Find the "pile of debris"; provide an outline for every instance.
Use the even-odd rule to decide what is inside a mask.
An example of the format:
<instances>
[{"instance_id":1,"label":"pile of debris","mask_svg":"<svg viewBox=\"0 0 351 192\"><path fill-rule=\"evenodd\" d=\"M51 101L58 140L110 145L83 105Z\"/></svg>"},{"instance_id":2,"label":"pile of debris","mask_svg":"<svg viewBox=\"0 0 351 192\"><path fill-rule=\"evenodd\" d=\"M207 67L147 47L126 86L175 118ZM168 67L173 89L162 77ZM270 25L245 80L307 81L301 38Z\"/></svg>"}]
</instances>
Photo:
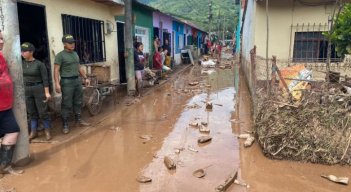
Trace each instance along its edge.
<instances>
[{"instance_id":1,"label":"pile of debris","mask_svg":"<svg viewBox=\"0 0 351 192\"><path fill-rule=\"evenodd\" d=\"M325 164L351 164L351 152L350 148L351 136L351 94L348 93L343 86L338 86L325 91L313 89L308 91L304 91L303 95L300 101L294 103L288 102L279 95L268 97L262 91L257 94L257 109L255 115L255 127L258 137L258 141L262 148L265 155L274 159L281 159L301 161Z\"/></svg>"}]
</instances>

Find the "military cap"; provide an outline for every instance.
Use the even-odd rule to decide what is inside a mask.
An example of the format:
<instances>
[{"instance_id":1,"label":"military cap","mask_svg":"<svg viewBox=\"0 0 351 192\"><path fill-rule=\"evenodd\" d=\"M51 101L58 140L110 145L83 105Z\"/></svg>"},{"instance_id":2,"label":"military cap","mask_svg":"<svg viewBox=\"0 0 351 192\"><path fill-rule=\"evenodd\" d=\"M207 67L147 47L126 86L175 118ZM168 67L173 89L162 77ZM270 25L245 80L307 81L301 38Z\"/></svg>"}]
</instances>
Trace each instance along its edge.
<instances>
[{"instance_id":1,"label":"military cap","mask_svg":"<svg viewBox=\"0 0 351 192\"><path fill-rule=\"evenodd\" d=\"M28 42L26 42L21 45L21 50L22 52L31 51L35 51L35 49L34 45Z\"/></svg>"}]
</instances>

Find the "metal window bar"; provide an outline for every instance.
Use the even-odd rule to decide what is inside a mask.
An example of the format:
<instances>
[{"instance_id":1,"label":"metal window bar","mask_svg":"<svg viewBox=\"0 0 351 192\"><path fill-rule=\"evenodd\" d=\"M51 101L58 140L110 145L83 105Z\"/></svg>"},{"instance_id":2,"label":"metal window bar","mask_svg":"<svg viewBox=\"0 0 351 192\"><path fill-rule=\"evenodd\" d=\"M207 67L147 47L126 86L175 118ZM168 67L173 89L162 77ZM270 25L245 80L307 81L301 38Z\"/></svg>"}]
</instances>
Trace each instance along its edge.
<instances>
[{"instance_id":1,"label":"metal window bar","mask_svg":"<svg viewBox=\"0 0 351 192\"><path fill-rule=\"evenodd\" d=\"M63 14L62 15L63 34L70 34L74 36L76 40L76 51L80 58L80 64L86 64L98 62L106 62L106 56L105 35L104 21L97 20L86 18L69 15Z\"/></svg>"},{"instance_id":2,"label":"metal window bar","mask_svg":"<svg viewBox=\"0 0 351 192\"><path fill-rule=\"evenodd\" d=\"M302 23L304 24L291 25L291 33L290 44L289 53L290 57L290 62L297 63L319 63L326 62L327 58L327 52L328 42L326 38L324 37L323 32L326 32L328 29L328 25L319 23L320 24L309 24L311 23L306 24ZM343 61L338 55L335 49L335 45L332 45L332 51L331 62L338 62Z\"/></svg>"}]
</instances>

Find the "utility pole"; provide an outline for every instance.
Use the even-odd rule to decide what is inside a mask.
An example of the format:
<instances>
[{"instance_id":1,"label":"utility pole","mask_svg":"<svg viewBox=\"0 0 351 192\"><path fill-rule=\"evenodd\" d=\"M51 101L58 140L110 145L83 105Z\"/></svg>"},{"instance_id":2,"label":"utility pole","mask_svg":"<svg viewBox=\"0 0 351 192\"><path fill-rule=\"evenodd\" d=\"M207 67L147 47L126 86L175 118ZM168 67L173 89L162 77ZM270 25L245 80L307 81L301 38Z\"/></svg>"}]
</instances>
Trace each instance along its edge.
<instances>
[{"instance_id":1,"label":"utility pole","mask_svg":"<svg viewBox=\"0 0 351 192\"><path fill-rule=\"evenodd\" d=\"M127 57L126 58L126 65L127 81L127 85L128 95L130 96L135 93L136 88L135 87L135 81L134 60L134 52L133 43L132 22L132 0L125 0L125 49Z\"/></svg>"},{"instance_id":2,"label":"utility pole","mask_svg":"<svg viewBox=\"0 0 351 192\"><path fill-rule=\"evenodd\" d=\"M223 17L223 39L222 39L224 43L225 39L225 17Z\"/></svg>"},{"instance_id":3,"label":"utility pole","mask_svg":"<svg viewBox=\"0 0 351 192\"><path fill-rule=\"evenodd\" d=\"M212 23L212 0L209 0L209 5L208 3L209 9L209 17L208 15L209 23L209 35L211 35Z\"/></svg>"},{"instance_id":4,"label":"utility pole","mask_svg":"<svg viewBox=\"0 0 351 192\"><path fill-rule=\"evenodd\" d=\"M13 81L14 85L14 102L13 111L15 115L17 122L20 127L20 134L18 138L14 155L13 160L14 164L23 165L28 164L30 160L29 155L28 125L27 121L24 89L23 78L20 44L19 28L17 6L17 1L1 0L0 5L2 10L3 32L5 43L3 51L2 51L7 61L11 77Z\"/></svg>"}]
</instances>

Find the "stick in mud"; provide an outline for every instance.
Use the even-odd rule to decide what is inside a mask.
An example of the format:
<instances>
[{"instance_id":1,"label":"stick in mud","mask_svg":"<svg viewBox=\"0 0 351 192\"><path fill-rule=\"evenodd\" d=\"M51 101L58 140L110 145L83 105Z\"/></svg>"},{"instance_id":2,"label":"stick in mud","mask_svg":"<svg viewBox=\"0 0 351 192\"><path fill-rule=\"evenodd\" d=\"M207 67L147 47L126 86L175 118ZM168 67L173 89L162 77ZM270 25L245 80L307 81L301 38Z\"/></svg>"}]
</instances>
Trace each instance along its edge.
<instances>
[{"instance_id":1,"label":"stick in mud","mask_svg":"<svg viewBox=\"0 0 351 192\"><path fill-rule=\"evenodd\" d=\"M239 172L235 171L224 181L224 183L220 185L217 187L216 187L215 191L218 192L225 192L234 182L237 179L238 173Z\"/></svg>"}]
</instances>

